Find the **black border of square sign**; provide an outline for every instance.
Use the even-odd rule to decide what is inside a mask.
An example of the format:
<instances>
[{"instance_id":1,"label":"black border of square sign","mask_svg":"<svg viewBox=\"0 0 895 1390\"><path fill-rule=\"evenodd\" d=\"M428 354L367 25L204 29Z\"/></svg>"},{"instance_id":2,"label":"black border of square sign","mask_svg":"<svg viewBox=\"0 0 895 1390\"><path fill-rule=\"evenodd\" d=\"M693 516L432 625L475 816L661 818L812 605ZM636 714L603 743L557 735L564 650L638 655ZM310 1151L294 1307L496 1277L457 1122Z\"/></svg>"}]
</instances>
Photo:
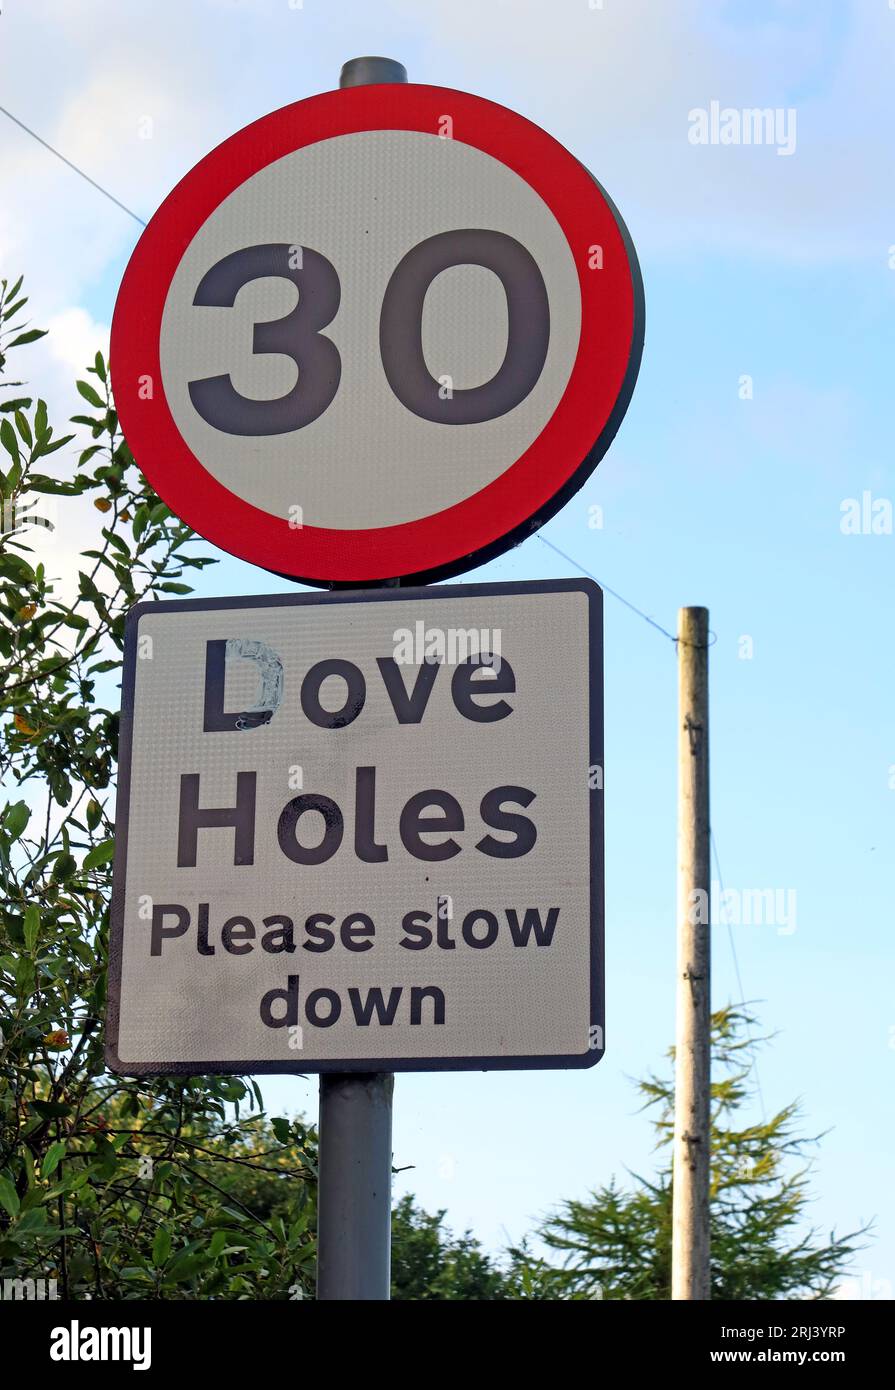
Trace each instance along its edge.
<instances>
[{"instance_id":1,"label":"black border of square sign","mask_svg":"<svg viewBox=\"0 0 895 1390\"><path fill-rule=\"evenodd\" d=\"M372 1058L316 1061L298 1057L295 1062L205 1060L179 1063L122 1063L118 1054L125 893L138 626L146 613L208 611L235 608L360 604L531 593L582 592L588 597L590 766L603 767L602 591L595 582L578 579L567 579L347 590L333 592L246 596L139 603L130 610L126 621L121 718L106 1031L106 1064L115 1073L128 1076L177 1075L220 1075L470 1071L584 1068L597 1064L605 1048L567 1055ZM604 1029L604 821L602 789L591 789L590 802L591 991L590 1026Z\"/></svg>"}]
</instances>

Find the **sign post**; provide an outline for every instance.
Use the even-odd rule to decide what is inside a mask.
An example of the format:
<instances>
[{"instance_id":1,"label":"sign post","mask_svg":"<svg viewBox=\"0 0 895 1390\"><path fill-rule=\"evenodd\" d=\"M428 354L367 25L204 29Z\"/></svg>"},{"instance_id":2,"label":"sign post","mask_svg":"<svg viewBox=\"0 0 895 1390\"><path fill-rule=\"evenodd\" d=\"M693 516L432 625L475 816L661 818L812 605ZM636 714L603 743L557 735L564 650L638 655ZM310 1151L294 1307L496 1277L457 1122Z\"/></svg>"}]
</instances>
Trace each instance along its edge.
<instances>
[{"instance_id":1,"label":"sign post","mask_svg":"<svg viewBox=\"0 0 895 1390\"><path fill-rule=\"evenodd\" d=\"M390 1297L392 1130L393 1074L387 1073L321 1075L320 1081L317 1294L319 1300L383 1301Z\"/></svg>"},{"instance_id":2,"label":"sign post","mask_svg":"<svg viewBox=\"0 0 895 1390\"><path fill-rule=\"evenodd\" d=\"M362 1076L321 1074L319 1089L319 1145L317 1294L319 1300L389 1300L391 1283L391 1212L393 1073L371 1073ZM376 83L407 82L406 68L392 59L364 56L344 63L340 78L340 88Z\"/></svg>"},{"instance_id":3,"label":"sign post","mask_svg":"<svg viewBox=\"0 0 895 1390\"><path fill-rule=\"evenodd\" d=\"M400 1071L592 1066L603 1053L602 624L600 590L588 580L417 588L478 566L534 533L583 485L616 434L634 387L643 344L643 291L634 247L615 206L587 170L549 135L512 111L464 92L407 83L402 66L384 58L357 58L344 66L340 88L263 117L208 154L159 207L128 263L113 318L111 371L121 426L140 466L164 502L201 535L243 559L331 594L139 604L128 619L106 1058L121 1073L321 1072L318 1297L325 1299L389 1298L392 1073Z\"/></svg>"}]
</instances>

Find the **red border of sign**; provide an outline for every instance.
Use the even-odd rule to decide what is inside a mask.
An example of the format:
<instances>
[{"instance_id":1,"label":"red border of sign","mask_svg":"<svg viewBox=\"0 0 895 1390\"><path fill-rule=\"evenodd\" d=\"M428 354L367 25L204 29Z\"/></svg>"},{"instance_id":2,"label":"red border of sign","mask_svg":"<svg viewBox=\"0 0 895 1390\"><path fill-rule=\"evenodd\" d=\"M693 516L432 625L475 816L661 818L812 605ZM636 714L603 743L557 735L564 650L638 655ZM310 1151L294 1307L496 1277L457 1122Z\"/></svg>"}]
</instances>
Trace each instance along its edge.
<instances>
[{"instance_id":1,"label":"red border of sign","mask_svg":"<svg viewBox=\"0 0 895 1390\"><path fill-rule=\"evenodd\" d=\"M544 523L585 481L611 442L629 401L639 366L643 337L643 290L634 247L613 203L588 172L558 141L518 114L482 98L448 89L408 83L349 88L311 97L263 117L223 142L189 172L162 204L138 242L123 277L112 324L111 367L115 399L124 432L140 468L167 505L190 526L222 549L281 575L323 587L380 583L389 579L425 581L459 573L511 547ZM582 328L577 357L565 392L549 422L521 457L493 482L461 502L425 518L387 527L345 531L308 526L299 529L235 496L202 466L178 431L163 392L159 355L161 319L170 283L187 246L218 205L257 170L301 147L348 132L376 129L400 129L437 133L445 113L453 118L453 136L499 159L523 178L548 204L566 236L579 273L582 301ZM590 269L587 258L594 244L603 248L603 269ZM140 399L140 381L153 381L153 399Z\"/></svg>"}]
</instances>

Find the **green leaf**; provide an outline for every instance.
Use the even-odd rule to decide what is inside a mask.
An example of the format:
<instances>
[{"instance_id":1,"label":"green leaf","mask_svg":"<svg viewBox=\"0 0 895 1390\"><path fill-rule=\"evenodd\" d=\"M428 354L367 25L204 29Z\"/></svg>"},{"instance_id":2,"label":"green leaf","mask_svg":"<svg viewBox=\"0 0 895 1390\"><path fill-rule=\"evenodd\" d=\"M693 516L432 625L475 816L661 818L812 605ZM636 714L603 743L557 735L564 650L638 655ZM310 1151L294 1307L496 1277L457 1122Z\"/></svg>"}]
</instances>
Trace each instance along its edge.
<instances>
[{"instance_id":1,"label":"green leaf","mask_svg":"<svg viewBox=\"0 0 895 1390\"><path fill-rule=\"evenodd\" d=\"M30 1106L42 1119L59 1118L64 1118L72 1114L72 1106L61 1102L52 1102L33 1100L29 1102Z\"/></svg>"},{"instance_id":2,"label":"green leaf","mask_svg":"<svg viewBox=\"0 0 895 1390\"><path fill-rule=\"evenodd\" d=\"M30 818L30 809L24 801L20 801L9 806L6 812L4 820L5 827L12 841L18 839L26 827Z\"/></svg>"},{"instance_id":3,"label":"green leaf","mask_svg":"<svg viewBox=\"0 0 895 1390\"><path fill-rule=\"evenodd\" d=\"M20 436L30 449L33 443L33 438L30 426L25 415L18 410L15 414L16 427Z\"/></svg>"},{"instance_id":4,"label":"green leaf","mask_svg":"<svg viewBox=\"0 0 895 1390\"><path fill-rule=\"evenodd\" d=\"M214 1258L220 1256L227 1246L228 1241L231 1237L231 1233L225 1230L217 1230L213 1236L209 1246L209 1254Z\"/></svg>"},{"instance_id":5,"label":"green leaf","mask_svg":"<svg viewBox=\"0 0 895 1390\"><path fill-rule=\"evenodd\" d=\"M76 872L77 868L76 862L71 854L63 853L57 857L53 868L51 878L56 882L61 882L70 877Z\"/></svg>"},{"instance_id":6,"label":"green leaf","mask_svg":"<svg viewBox=\"0 0 895 1390\"><path fill-rule=\"evenodd\" d=\"M51 1200L61 1195L70 1193L81 1189L89 1182L90 1174L87 1169L74 1170L70 1166L64 1177L46 1193L46 1201Z\"/></svg>"},{"instance_id":7,"label":"green leaf","mask_svg":"<svg viewBox=\"0 0 895 1390\"><path fill-rule=\"evenodd\" d=\"M0 1203L11 1218L17 1216L20 1206L19 1197L13 1184L7 1176L0 1175Z\"/></svg>"},{"instance_id":8,"label":"green leaf","mask_svg":"<svg viewBox=\"0 0 895 1390\"><path fill-rule=\"evenodd\" d=\"M10 551L0 551L0 572L4 571L13 577L19 585L25 586L35 582L36 577L34 572L28 564L19 556L14 554Z\"/></svg>"},{"instance_id":9,"label":"green leaf","mask_svg":"<svg viewBox=\"0 0 895 1390\"><path fill-rule=\"evenodd\" d=\"M283 1144L287 1144L291 1142L290 1122L285 1117L275 1117L271 1119L271 1126L278 1141Z\"/></svg>"},{"instance_id":10,"label":"green leaf","mask_svg":"<svg viewBox=\"0 0 895 1390\"><path fill-rule=\"evenodd\" d=\"M41 1167L41 1178L48 1178L55 1170L64 1156L66 1149L65 1141L57 1141L50 1146L45 1155Z\"/></svg>"},{"instance_id":11,"label":"green leaf","mask_svg":"<svg viewBox=\"0 0 895 1390\"><path fill-rule=\"evenodd\" d=\"M5 486L2 490L9 496L14 495L19 486L22 475L22 468L21 459L14 463L7 476ZM10 520L14 525L19 520L14 514ZM6 519L4 516L3 521L4 529L6 529ZM2 475L0 475L0 485L2 485Z\"/></svg>"},{"instance_id":12,"label":"green leaf","mask_svg":"<svg viewBox=\"0 0 895 1390\"><path fill-rule=\"evenodd\" d=\"M33 329L25 332L14 339L8 346L10 349L14 347L31 343L45 336L48 330L41 330Z\"/></svg>"},{"instance_id":13,"label":"green leaf","mask_svg":"<svg viewBox=\"0 0 895 1390\"><path fill-rule=\"evenodd\" d=\"M11 945L24 947L24 918L7 910L2 915Z\"/></svg>"},{"instance_id":14,"label":"green leaf","mask_svg":"<svg viewBox=\"0 0 895 1390\"><path fill-rule=\"evenodd\" d=\"M43 494L71 496L79 495L82 490L78 484L68 481L57 480L42 474L29 474L28 485L31 491ZM52 451L57 446L54 442L50 449L44 449L44 453ZM70 435L63 440L58 441L59 445L71 439Z\"/></svg>"},{"instance_id":15,"label":"green leaf","mask_svg":"<svg viewBox=\"0 0 895 1390\"><path fill-rule=\"evenodd\" d=\"M207 1258L198 1254L182 1254L175 1258L168 1271L167 1280L173 1282L185 1281L191 1278L201 1269L207 1266Z\"/></svg>"},{"instance_id":16,"label":"green leaf","mask_svg":"<svg viewBox=\"0 0 895 1390\"><path fill-rule=\"evenodd\" d=\"M46 1212L40 1208L35 1208L25 1212L18 1221L17 1229L19 1233L33 1233L39 1235L48 1234L51 1230L55 1238L59 1233L55 1226L51 1227L47 1219Z\"/></svg>"},{"instance_id":17,"label":"green leaf","mask_svg":"<svg viewBox=\"0 0 895 1390\"><path fill-rule=\"evenodd\" d=\"M13 427L8 418L4 418L0 424L0 442L10 455L15 463L19 461L19 452L18 445Z\"/></svg>"},{"instance_id":18,"label":"green leaf","mask_svg":"<svg viewBox=\"0 0 895 1390\"><path fill-rule=\"evenodd\" d=\"M93 847L85 856L83 862L83 868L90 871L107 863L112 859L114 852L114 839L100 843Z\"/></svg>"},{"instance_id":19,"label":"green leaf","mask_svg":"<svg viewBox=\"0 0 895 1390\"><path fill-rule=\"evenodd\" d=\"M116 549L126 557L130 559L130 550L123 538L110 530L104 529L103 534Z\"/></svg>"},{"instance_id":20,"label":"green leaf","mask_svg":"<svg viewBox=\"0 0 895 1390\"><path fill-rule=\"evenodd\" d=\"M30 904L25 908L24 921L24 940L26 949L32 953L39 937L40 927L40 910L35 904Z\"/></svg>"},{"instance_id":21,"label":"green leaf","mask_svg":"<svg viewBox=\"0 0 895 1390\"><path fill-rule=\"evenodd\" d=\"M170 1254L172 1241L169 1228L165 1226L159 1226L154 1237L152 1249L152 1257L154 1265L159 1268L166 1264Z\"/></svg>"},{"instance_id":22,"label":"green leaf","mask_svg":"<svg viewBox=\"0 0 895 1390\"><path fill-rule=\"evenodd\" d=\"M35 983L35 969L33 961L27 957L21 956L16 961L12 972L16 983L17 995L23 999L27 999L34 989Z\"/></svg>"},{"instance_id":23,"label":"green leaf","mask_svg":"<svg viewBox=\"0 0 895 1390\"><path fill-rule=\"evenodd\" d=\"M35 456L44 456L53 452L63 447L74 439L75 435L67 435L51 442L44 441ZM76 490L80 491L80 487Z\"/></svg>"},{"instance_id":24,"label":"green leaf","mask_svg":"<svg viewBox=\"0 0 895 1390\"><path fill-rule=\"evenodd\" d=\"M92 405L97 408L101 409L105 409L105 403L94 388L88 383L79 379L76 383L76 387L80 395Z\"/></svg>"}]
</instances>

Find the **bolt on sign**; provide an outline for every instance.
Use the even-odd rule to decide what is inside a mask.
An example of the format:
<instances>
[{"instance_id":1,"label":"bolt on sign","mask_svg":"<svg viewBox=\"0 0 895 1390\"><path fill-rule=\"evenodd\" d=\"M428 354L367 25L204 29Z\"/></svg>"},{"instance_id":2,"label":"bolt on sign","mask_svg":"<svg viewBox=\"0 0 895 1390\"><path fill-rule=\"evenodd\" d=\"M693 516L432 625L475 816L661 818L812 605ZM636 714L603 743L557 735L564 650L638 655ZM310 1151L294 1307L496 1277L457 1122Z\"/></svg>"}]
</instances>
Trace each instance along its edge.
<instances>
[{"instance_id":1,"label":"bolt on sign","mask_svg":"<svg viewBox=\"0 0 895 1390\"><path fill-rule=\"evenodd\" d=\"M601 591L588 580L553 581L141 603L127 619L106 1060L123 1074L425 1070L590 1066L603 1052Z\"/></svg>"},{"instance_id":2,"label":"bolt on sign","mask_svg":"<svg viewBox=\"0 0 895 1390\"><path fill-rule=\"evenodd\" d=\"M229 138L191 170L155 213L126 268L112 324L111 367L117 410L138 464L167 505L200 534L247 561L320 587L361 585L391 579L419 582L459 574L531 535L580 488L612 441L634 388L644 337L643 287L632 241L613 203L581 163L542 129L498 104L451 89L402 83L355 87L315 96L266 116Z\"/></svg>"}]
</instances>

